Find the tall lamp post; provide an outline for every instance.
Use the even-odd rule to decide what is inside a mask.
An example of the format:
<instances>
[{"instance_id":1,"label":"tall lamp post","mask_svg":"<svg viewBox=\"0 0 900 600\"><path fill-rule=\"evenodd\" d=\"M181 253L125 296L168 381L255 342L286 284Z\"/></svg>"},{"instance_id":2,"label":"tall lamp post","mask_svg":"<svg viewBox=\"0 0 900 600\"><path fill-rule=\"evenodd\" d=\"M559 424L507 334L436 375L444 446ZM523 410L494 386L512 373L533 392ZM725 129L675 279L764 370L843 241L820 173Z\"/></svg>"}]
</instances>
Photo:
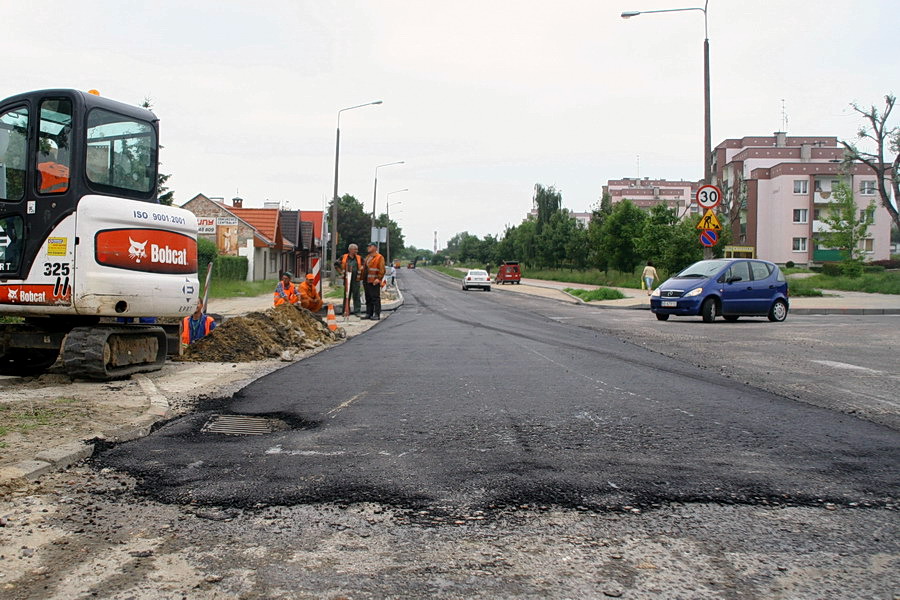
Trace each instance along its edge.
<instances>
[{"instance_id":1,"label":"tall lamp post","mask_svg":"<svg viewBox=\"0 0 900 600\"><path fill-rule=\"evenodd\" d=\"M386 211L387 225L388 233L386 243L386 255L387 263L390 264L390 221L389 210L390 206L402 204L403 202L399 201L392 203L389 202L390 196L394 194L408 191L408 187L403 189L390 192L386 195Z\"/></svg>"},{"instance_id":2,"label":"tall lamp post","mask_svg":"<svg viewBox=\"0 0 900 600\"><path fill-rule=\"evenodd\" d=\"M711 138L710 83L709 48L707 10L709 0L705 0L703 8L697 7L640 11L627 11L621 13L621 17L627 19L643 14L690 11L701 11L704 16L704 29L705 33L704 46L704 130L705 137L704 142L704 184L712 184L712 157Z\"/></svg>"},{"instance_id":3,"label":"tall lamp post","mask_svg":"<svg viewBox=\"0 0 900 600\"><path fill-rule=\"evenodd\" d=\"M383 100L379 100L344 108L339 110L337 116L336 144L333 197L332 210L332 227L330 231L331 239L331 262L336 261L337 245L338 217L338 184L339 162L340 134L340 116L342 112L367 106L382 104ZM334 267L330 268L330 281L333 286L336 280Z\"/></svg>"},{"instance_id":4,"label":"tall lamp post","mask_svg":"<svg viewBox=\"0 0 900 600\"><path fill-rule=\"evenodd\" d=\"M376 166L375 169L374 185L373 194L373 206L371 216L371 227L375 229L376 209L377 187L377 173L379 168L396 165L405 164L405 161L397 161L395 162L387 163Z\"/></svg>"}]
</instances>

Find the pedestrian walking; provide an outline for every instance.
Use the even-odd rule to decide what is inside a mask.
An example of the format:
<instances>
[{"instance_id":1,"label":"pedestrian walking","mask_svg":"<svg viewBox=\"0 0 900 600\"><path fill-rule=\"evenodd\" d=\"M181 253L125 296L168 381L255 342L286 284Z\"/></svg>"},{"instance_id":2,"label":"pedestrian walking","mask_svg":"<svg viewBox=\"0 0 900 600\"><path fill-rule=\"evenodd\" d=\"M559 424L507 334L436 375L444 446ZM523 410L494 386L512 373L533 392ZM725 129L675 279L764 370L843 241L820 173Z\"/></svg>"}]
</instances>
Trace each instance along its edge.
<instances>
[{"instance_id":1,"label":"pedestrian walking","mask_svg":"<svg viewBox=\"0 0 900 600\"><path fill-rule=\"evenodd\" d=\"M279 306L283 304L288 304L295 305L299 302L296 287L292 282L292 273L288 271L283 273L280 283L279 281L274 292L274 306Z\"/></svg>"},{"instance_id":2,"label":"pedestrian walking","mask_svg":"<svg viewBox=\"0 0 900 600\"><path fill-rule=\"evenodd\" d=\"M370 242L367 248L367 255L364 260L363 273L364 288L366 301L366 315L363 319L379 320L381 309L381 287L386 271L384 257L378 252L376 244Z\"/></svg>"},{"instance_id":3,"label":"pedestrian walking","mask_svg":"<svg viewBox=\"0 0 900 600\"><path fill-rule=\"evenodd\" d=\"M653 283L660 278L659 277L652 261L648 260L646 265L643 270L642 275L642 288L646 288L648 296L652 293L653 287Z\"/></svg>"},{"instance_id":4,"label":"pedestrian walking","mask_svg":"<svg viewBox=\"0 0 900 600\"><path fill-rule=\"evenodd\" d=\"M363 265L362 258L358 253L358 245L353 243L348 246L348 252L342 256L338 270L339 273L343 278L346 272L350 272L349 298L352 299L353 315L359 315L361 302L360 291L360 281L362 277ZM345 306L343 311L345 315L348 307Z\"/></svg>"}]
</instances>

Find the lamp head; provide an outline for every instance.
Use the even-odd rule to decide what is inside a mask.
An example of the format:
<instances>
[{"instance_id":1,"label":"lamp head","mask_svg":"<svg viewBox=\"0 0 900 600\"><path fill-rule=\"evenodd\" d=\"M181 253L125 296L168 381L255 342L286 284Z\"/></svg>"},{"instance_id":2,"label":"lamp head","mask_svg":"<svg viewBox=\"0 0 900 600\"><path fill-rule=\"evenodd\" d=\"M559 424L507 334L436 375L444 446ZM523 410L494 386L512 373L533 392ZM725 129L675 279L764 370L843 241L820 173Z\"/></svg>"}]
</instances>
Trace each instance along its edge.
<instances>
[{"instance_id":1,"label":"lamp head","mask_svg":"<svg viewBox=\"0 0 900 600\"><path fill-rule=\"evenodd\" d=\"M621 13L621 17L626 19L629 18L637 16L642 13L639 11L626 11Z\"/></svg>"}]
</instances>

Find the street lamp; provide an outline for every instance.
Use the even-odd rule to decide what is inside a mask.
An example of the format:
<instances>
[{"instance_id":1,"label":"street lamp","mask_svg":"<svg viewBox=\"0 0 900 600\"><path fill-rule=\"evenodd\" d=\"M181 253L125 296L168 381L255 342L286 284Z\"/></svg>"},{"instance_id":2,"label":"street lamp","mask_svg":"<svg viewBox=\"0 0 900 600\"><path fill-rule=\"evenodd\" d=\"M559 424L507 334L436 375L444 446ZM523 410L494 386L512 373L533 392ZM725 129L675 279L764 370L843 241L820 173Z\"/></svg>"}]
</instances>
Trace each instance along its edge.
<instances>
[{"instance_id":1,"label":"street lamp","mask_svg":"<svg viewBox=\"0 0 900 600\"><path fill-rule=\"evenodd\" d=\"M390 204L389 200L391 195L394 194L408 191L408 187L403 189L390 192L386 195L386 208L387 228L386 253L387 263L390 264L390 224L389 209L391 205L397 205L402 204L401 200Z\"/></svg>"},{"instance_id":2,"label":"street lamp","mask_svg":"<svg viewBox=\"0 0 900 600\"><path fill-rule=\"evenodd\" d=\"M705 34L704 45L704 143L704 184L712 184L712 169L711 165L712 151L711 145L710 90L709 46L708 33L708 21L707 16L708 0L705 0L703 8L697 7L640 11L626 11L621 13L621 17L627 19L643 14L690 11L701 11L704 16L704 30Z\"/></svg>"},{"instance_id":3,"label":"street lamp","mask_svg":"<svg viewBox=\"0 0 900 600\"><path fill-rule=\"evenodd\" d=\"M340 116L341 112L372 105L382 104L383 100L379 100L344 108L339 110L337 114L336 150L335 155L334 185L332 211L331 248L331 258L332 262L336 260L337 246L338 216L337 218L338 192L339 156L340 138ZM333 286L336 280L334 267L330 268L331 274L330 281Z\"/></svg>"},{"instance_id":4,"label":"street lamp","mask_svg":"<svg viewBox=\"0 0 900 600\"><path fill-rule=\"evenodd\" d=\"M379 168L388 166L404 164L406 161L397 161L376 166L375 169L374 185L373 194L373 207L371 217L371 227L375 228L376 210L377 184L377 173Z\"/></svg>"}]
</instances>

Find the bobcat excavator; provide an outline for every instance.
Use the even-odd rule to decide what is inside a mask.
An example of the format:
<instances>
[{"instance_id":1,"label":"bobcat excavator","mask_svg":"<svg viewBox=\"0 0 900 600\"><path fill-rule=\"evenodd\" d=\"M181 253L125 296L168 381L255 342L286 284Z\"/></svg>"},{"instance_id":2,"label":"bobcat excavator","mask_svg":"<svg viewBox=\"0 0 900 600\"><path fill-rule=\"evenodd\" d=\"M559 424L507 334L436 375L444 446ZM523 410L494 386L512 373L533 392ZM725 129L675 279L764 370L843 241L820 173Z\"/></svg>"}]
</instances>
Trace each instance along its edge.
<instances>
[{"instance_id":1,"label":"bobcat excavator","mask_svg":"<svg viewBox=\"0 0 900 600\"><path fill-rule=\"evenodd\" d=\"M0 102L0 317L20 317L0 323L0 375L32 375L56 364L72 377L107 380L162 368L169 345L164 327L144 323L160 317L182 317L192 313L198 299L197 252L197 220L190 212L157 203L158 119L149 111L76 90L58 89L21 93Z\"/></svg>"}]
</instances>

